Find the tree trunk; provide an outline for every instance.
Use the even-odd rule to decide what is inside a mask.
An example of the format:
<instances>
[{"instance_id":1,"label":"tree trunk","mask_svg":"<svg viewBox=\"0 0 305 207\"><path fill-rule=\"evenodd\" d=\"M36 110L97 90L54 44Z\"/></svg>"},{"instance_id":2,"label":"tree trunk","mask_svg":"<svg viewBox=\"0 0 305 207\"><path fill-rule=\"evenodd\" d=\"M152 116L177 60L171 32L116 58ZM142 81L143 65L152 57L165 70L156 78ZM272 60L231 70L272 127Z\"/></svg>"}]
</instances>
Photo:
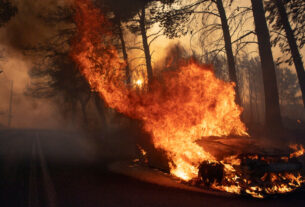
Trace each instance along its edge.
<instances>
[{"instance_id":1,"label":"tree trunk","mask_svg":"<svg viewBox=\"0 0 305 207\"><path fill-rule=\"evenodd\" d=\"M122 28L121 22L119 22L119 35L121 43L123 56L124 60L126 64L125 68L126 82L128 86L130 83L130 69L128 60L128 56L126 48L126 46L123 33Z\"/></svg>"},{"instance_id":2,"label":"tree trunk","mask_svg":"<svg viewBox=\"0 0 305 207\"><path fill-rule=\"evenodd\" d=\"M143 47L145 55L146 64L147 72L148 84L150 84L152 80L153 76L151 60L151 56L149 47L148 42L146 30L145 17L145 7L143 7L142 10L140 17L140 26L142 38Z\"/></svg>"},{"instance_id":3,"label":"tree trunk","mask_svg":"<svg viewBox=\"0 0 305 207\"><path fill-rule=\"evenodd\" d=\"M275 71L275 67L272 54L270 40L270 36L266 21L264 8L262 0L251 0L255 27L256 34L258 39L259 51L261 62L263 79L265 96L265 120L266 124L265 124L267 131L271 132L277 129L282 128L281 113L280 115L279 97L277 87L276 76Z\"/></svg>"},{"instance_id":4,"label":"tree trunk","mask_svg":"<svg viewBox=\"0 0 305 207\"><path fill-rule=\"evenodd\" d=\"M256 123L260 122L258 121L259 119L258 103L258 90L257 92L258 87L256 87L257 82L254 84L255 88L255 123ZM257 77L254 79L257 80Z\"/></svg>"},{"instance_id":5,"label":"tree trunk","mask_svg":"<svg viewBox=\"0 0 305 207\"><path fill-rule=\"evenodd\" d=\"M304 108L305 106L305 73L301 55L300 55L296 40L290 24L288 18L284 5L282 0L274 0L275 3L278 9L281 21L283 25L286 35L290 48L292 56L296 70L301 90L302 94Z\"/></svg>"},{"instance_id":6,"label":"tree trunk","mask_svg":"<svg viewBox=\"0 0 305 207\"><path fill-rule=\"evenodd\" d=\"M234 82L236 84L235 88L236 96L236 100L237 104L241 105L239 90L239 84L238 84L236 71L234 55L233 54L231 37L227 20L225 9L224 9L222 0L216 0L216 2L218 10L221 20L222 28L224 37L225 47L227 57L227 61L228 65L229 73L230 80Z\"/></svg>"},{"instance_id":7,"label":"tree trunk","mask_svg":"<svg viewBox=\"0 0 305 207\"><path fill-rule=\"evenodd\" d=\"M253 114L253 103L252 94L253 90L252 85L251 76L250 67L248 70L248 77L249 87L248 85L249 89L249 102L250 116L249 120L250 124L253 124L254 121L253 120L254 115Z\"/></svg>"}]
</instances>

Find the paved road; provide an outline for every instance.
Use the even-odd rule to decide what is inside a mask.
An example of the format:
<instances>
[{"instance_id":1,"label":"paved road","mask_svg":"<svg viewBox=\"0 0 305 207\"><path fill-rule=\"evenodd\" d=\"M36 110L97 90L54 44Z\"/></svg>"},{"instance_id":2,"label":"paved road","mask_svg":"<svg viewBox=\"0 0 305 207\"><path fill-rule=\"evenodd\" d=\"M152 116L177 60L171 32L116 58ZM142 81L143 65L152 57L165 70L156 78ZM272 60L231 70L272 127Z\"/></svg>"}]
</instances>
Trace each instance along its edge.
<instances>
[{"instance_id":1,"label":"paved road","mask_svg":"<svg viewBox=\"0 0 305 207\"><path fill-rule=\"evenodd\" d=\"M299 192L281 197L263 200L247 198L230 198L208 195L171 188L164 187L143 182L127 177L109 172L106 167L109 163L109 157L98 157L91 146L80 133L68 132L62 132L35 130L15 130L11 131L0 131L0 207L21 207L25 206L34 207L97 207L102 206L109 207L116 206L120 207L125 206L173 206L177 207L182 206L256 206L305 206L305 195L304 191Z\"/></svg>"}]
</instances>

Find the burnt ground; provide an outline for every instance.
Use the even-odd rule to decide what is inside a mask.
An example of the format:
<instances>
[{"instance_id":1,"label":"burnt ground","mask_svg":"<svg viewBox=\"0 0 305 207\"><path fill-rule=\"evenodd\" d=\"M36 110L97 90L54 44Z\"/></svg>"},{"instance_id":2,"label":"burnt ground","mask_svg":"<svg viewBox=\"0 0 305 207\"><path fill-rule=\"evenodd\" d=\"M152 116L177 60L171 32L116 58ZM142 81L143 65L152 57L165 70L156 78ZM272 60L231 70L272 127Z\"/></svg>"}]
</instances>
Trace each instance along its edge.
<instances>
[{"instance_id":1,"label":"burnt ground","mask_svg":"<svg viewBox=\"0 0 305 207\"><path fill-rule=\"evenodd\" d=\"M81 133L61 131L35 130L1 130L0 135L0 207L24 206L37 207L47 206L54 207L60 206L67 207L95 207L104 206L108 207L115 206L143 206L147 207L152 206L233 206L305 206L305 191L295 192L291 194L262 200L243 197L225 197L193 192L146 183L138 180L108 171L107 165L116 160L133 156L132 152L125 149L132 149L132 141L124 140L117 138L102 140L96 145Z\"/></svg>"}]
</instances>

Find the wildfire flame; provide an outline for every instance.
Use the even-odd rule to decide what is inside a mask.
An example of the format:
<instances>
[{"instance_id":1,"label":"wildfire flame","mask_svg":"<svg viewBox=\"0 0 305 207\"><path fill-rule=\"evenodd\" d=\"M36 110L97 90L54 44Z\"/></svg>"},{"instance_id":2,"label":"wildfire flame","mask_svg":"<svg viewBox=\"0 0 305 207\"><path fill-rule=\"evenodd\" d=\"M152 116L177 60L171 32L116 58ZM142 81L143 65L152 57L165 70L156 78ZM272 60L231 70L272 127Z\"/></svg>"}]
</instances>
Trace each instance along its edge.
<instances>
[{"instance_id":1,"label":"wildfire flame","mask_svg":"<svg viewBox=\"0 0 305 207\"><path fill-rule=\"evenodd\" d=\"M134 83L138 86L136 87L142 88L143 84L143 80L141 79L139 79Z\"/></svg>"},{"instance_id":2,"label":"wildfire flame","mask_svg":"<svg viewBox=\"0 0 305 207\"><path fill-rule=\"evenodd\" d=\"M216 159L195 142L203 137L216 136L223 137L231 135L247 136L246 128L240 119L242 108L235 103L235 97L234 84L225 82L216 78L211 67L197 63L193 60L184 60L176 70L163 72L159 79L155 78L147 90L140 91L135 88L126 86L124 74L125 63L120 59L117 51L111 43L112 35L109 29L111 25L98 9L94 7L90 0L75 0L77 35L72 46L71 55L78 65L81 72L88 81L92 89L98 92L108 105L110 107L132 118L143 121L144 129L150 133L155 147L163 149L167 154L170 161L169 165L171 174L185 181L189 181L198 177L198 167L204 161L219 163ZM232 185L221 185L215 183L210 187L231 192L240 193L242 187L238 184L240 178L236 174L234 166L241 162L235 157L220 162L225 166L226 178L228 183L236 183ZM257 186L249 190L249 194L260 195ZM138 79L135 84L142 87L143 81ZM276 189L267 189L271 191L280 191Z\"/></svg>"},{"instance_id":3,"label":"wildfire flame","mask_svg":"<svg viewBox=\"0 0 305 207\"><path fill-rule=\"evenodd\" d=\"M293 144L295 145L290 145L290 148L296 151L294 151L294 152L290 154L290 158L297 157L299 157L303 155L305 151L302 145L301 145Z\"/></svg>"}]
</instances>

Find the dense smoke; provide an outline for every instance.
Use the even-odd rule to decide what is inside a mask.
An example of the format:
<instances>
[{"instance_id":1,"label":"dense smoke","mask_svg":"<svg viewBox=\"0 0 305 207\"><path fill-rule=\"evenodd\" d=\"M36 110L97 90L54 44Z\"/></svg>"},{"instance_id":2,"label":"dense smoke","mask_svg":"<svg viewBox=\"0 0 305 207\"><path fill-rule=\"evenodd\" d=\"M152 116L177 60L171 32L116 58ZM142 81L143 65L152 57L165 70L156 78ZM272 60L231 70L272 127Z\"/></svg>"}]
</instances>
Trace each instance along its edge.
<instances>
[{"instance_id":1,"label":"dense smoke","mask_svg":"<svg viewBox=\"0 0 305 207\"><path fill-rule=\"evenodd\" d=\"M29 55L25 55L26 49L35 46L49 37L50 37L56 28L46 24L42 21L41 16L46 14L49 10L68 2L60 1L45 0L43 1L25 0L23 1L13 1L13 4L17 7L17 11L16 15L12 17L10 21L5 24L0 29L0 44L1 52L0 67L4 72L0 74L0 101L0 126L7 126L9 112L10 86L11 88L10 81L13 81L12 115L11 127L36 127L38 126L42 128L55 127L59 127L58 120L61 119L53 105L49 100L39 99L35 99L24 95L25 91L31 80L28 74L28 72L33 66L35 59Z\"/></svg>"}]
</instances>

